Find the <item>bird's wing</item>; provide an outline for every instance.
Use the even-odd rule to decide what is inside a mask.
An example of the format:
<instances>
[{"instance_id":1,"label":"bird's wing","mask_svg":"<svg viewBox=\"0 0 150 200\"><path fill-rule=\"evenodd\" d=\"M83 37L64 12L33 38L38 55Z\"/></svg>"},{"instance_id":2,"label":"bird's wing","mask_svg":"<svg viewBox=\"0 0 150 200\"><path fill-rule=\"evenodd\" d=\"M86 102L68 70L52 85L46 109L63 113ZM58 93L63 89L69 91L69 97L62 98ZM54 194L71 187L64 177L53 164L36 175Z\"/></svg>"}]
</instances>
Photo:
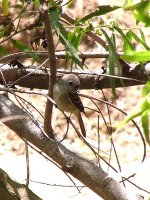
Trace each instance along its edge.
<instances>
[{"instance_id":1,"label":"bird's wing","mask_svg":"<svg viewBox=\"0 0 150 200\"><path fill-rule=\"evenodd\" d=\"M79 112L84 112L84 107L80 98L77 92L75 93L69 93L69 95L71 102L81 111Z\"/></svg>"}]
</instances>

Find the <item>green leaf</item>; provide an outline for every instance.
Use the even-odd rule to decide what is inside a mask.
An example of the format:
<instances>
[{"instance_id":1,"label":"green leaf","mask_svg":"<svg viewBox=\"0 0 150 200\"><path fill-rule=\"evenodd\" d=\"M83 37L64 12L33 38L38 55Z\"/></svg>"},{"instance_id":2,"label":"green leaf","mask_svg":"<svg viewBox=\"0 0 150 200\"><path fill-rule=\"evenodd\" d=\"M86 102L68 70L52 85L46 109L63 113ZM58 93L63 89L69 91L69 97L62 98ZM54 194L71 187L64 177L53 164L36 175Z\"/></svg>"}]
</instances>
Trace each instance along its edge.
<instances>
[{"instance_id":1,"label":"green leaf","mask_svg":"<svg viewBox=\"0 0 150 200\"><path fill-rule=\"evenodd\" d=\"M130 38L129 40L128 35L126 36L121 29L117 26L113 26L113 27L116 31L120 33L120 34L124 40L124 43L125 47L124 45L125 49L124 50L126 53L131 51L135 50L135 49L131 42L130 43Z\"/></svg>"},{"instance_id":2,"label":"green leaf","mask_svg":"<svg viewBox=\"0 0 150 200\"><path fill-rule=\"evenodd\" d=\"M115 71L115 67L116 69L118 66L118 71L120 71L119 67L120 65L117 53L116 52L115 46L112 40L112 38L109 38L108 34L102 29L103 30L101 30L105 37L109 45L109 73L110 75L114 75ZM110 79L110 83L112 90L114 96L117 97L115 90L115 79L112 77L108 78Z\"/></svg>"},{"instance_id":3,"label":"green leaf","mask_svg":"<svg viewBox=\"0 0 150 200\"><path fill-rule=\"evenodd\" d=\"M123 8L128 11L130 11L128 10L132 11L138 23L140 21L144 23L145 23L146 26L149 26L150 24L150 14L149 16L150 8L150 1L148 0L144 0L146 1L140 1L142 2L132 5L130 5Z\"/></svg>"},{"instance_id":4,"label":"green leaf","mask_svg":"<svg viewBox=\"0 0 150 200\"><path fill-rule=\"evenodd\" d=\"M133 5L133 2L132 4L133 0L125 0L124 7L124 9Z\"/></svg>"},{"instance_id":5,"label":"green leaf","mask_svg":"<svg viewBox=\"0 0 150 200\"><path fill-rule=\"evenodd\" d=\"M115 62L115 58L111 49L109 47L109 73L110 75L114 75L115 71L116 63ZM115 89L116 86L115 79L111 77L108 79L110 79L110 83L112 90L113 94L115 97L116 98L117 97Z\"/></svg>"},{"instance_id":6,"label":"green leaf","mask_svg":"<svg viewBox=\"0 0 150 200\"><path fill-rule=\"evenodd\" d=\"M0 56L8 54L8 52L5 47L4 48L1 44L0 47Z\"/></svg>"},{"instance_id":7,"label":"green leaf","mask_svg":"<svg viewBox=\"0 0 150 200\"><path fill-rule=\"evenodd\" d=\"M14 46L19 49L23 51L27 51L27 50L31 51L31 48L30 48L22 42L18 40L11 39L11 41L13 45Z\"/></svg>"},{"instance_id":8,"label":"green leaf","mask_svg":"<svg viewBox=\"0 0 150 200\"><path fill-rule=\"evenodd\" d=\"M125 51L126 53L132 51L130 46L126 40L125 38L123 46L124 53ZM126 34L126 36L130 42L131 44L132 37L128 31Z\"/></svg>"},{"instance_id":9,"label":"green leaf","mask_svg":"<svg viewBox=\"0 0 150 200\"><path fill-rule=\"evenodd\" d=\"M140 102L138 106L134 109L130 115L128 116L122 121L118 124L116 126L117 128L121 128L130 121L139 116L141 116L144 110L141 110L142 103L143 104L146 100L146 98L145 98L141 101L143 102Z\"/></svg>"},{"instance_id":10,"label":"green leaf","mask_svg":"<svg viewBox=\"0 0 150 200\"><path fill-rule=\"evenodd\" d=\"M2 0L2 7L3 13L4 15L8 15L9 11L8 7L9 9L8 4L8 0Z\"/></svg>"},{"instance_id":11,"label":"green leaf","mask_svg":"<svg viewBox=\"0 0 150 200\"><path fill-rule=\"evenodd\" d=\"M139 3L135 4L131 3L131 0L129 4L124 6L124 10L129 11L134 11L136 9L144 9L148 7L149 7L150 2L148 1L150 0L144 0L146 1L142 1Z\"/></svg>"},{"instance_id":12,"label":"green leaf","mask_svg":"<svg viewBox=\"0 0 150 200\"><path fill-rule=\"evenodd\" d=\"M139 29L142 40L146 43L145 35L144 34L141 28Z\"/></svg>"},{"instance_id":13,"label":"green leaf","mask_svg":"<svg viewBox=\"0 0 150 200\"><path fill-rule=\"evenodd\" d=\"M142 121L142 125L145 137L146 140L148 144L150 144L150 140L149 129L149 113L150 112L146 111L144 112L143 113L141 119Z\"/></svg>"},{"instance_id":14,"label":"green leaf","mask_svg":"<svg viewBox=\"0 0 150 200\"><path fill-rule=\"evenodd\" d=\"M84 34L85 34L85 32L83 28L78 28L76 29L74 30L76 31L70 32L68 34L68 39L72 44L76 50L77 50L80 43L82 39Z\"/></svg>"},{"instance_id":15,"label":"green leaf","mask_svg":"<svg viewBox=\"0 0 150 200\"><path fill-rule=\"evenodd\" d=\"M148 98L150 98L150 94L149 96L150 92L145 98L145 100L141 105L142 117L141 115L142 125L143 129L146 140L150 145L149 130L149 120L150 106L150 101L149 103Z\"/></svg>"},{"instance_id":16,"label":"green leaf","mask_svg":"<svg viewBox=\"0 0 150 200\"><path fill-rule=\"evenodd\" d=\"M128 53L126 53L120 56L120 58L121 58L129 62L146 62L150 61L150 51L138 51L140 52L135 51L131 51Z\"/></svg>"},{"instance_id":17,"label":"green leaf","mask_svg":"<svg viewBox=\"0 0 150 200\"><path fill-rule=\"evenodd\" d=\"M39 63L41 63L41 59L34 53L32 53L32 49L30 48L22 42L18 40L11 39L11 41L14 47L18 48L19 49L24 52L25 52L32 58Z\"/></svg>"},{"instance_id":18,"label":"green leaf","mask_svg":"<svg viewBox=\"0 0 150 200\"><path fill-rule=\"evenodd\" d=\"M39 0L31 0L33 1L35 5L39 5L40 4Z\"/></svg>"},{"instance_id":19,"label":"green leaf","mask_svg":"<svg viewBox=\"0 0 150 200\"><path fill-rule=\"evenodd\" d=\"M64 45L66 49L67 53L69 53L69 56L70 54L72 58L77 65L81 68L83 68L83 66L82 62L81 62L77 52L73 45L71 44L65 36L66 35L63 35L58 29L57 31L59 36L60 36L62 44L64 44Z\"/></svg>"},{"instance_id":20,"label":"green leaf","mask_svg":"<svg viewBox=\"0 0 150 200\"><path fill-rule=\"evenodd\" d=\"M118 124L115 126L120 129L121 128L128 123L128 122L141 115L143 113L140 111L133 111L132 114L131 114Z\"/></svg>"},{"instance_id":21,"label":"green leaf","mask_svg":"<svg viewBox=\"0 0 150 200\"><path fill-rule=\"evenodd\" d=\"M139 104L128 117L127 117L117 125L115 127L119 128L119 129L121 128L130 121L137 117L141 116L142 125L144 133L146 140L148 143L149 144L150 144L149 129L149 122L150 106L150 93L148 93L142 100ZM146 93L148 92L147 90Z\"/></svg>"},{"instance_id":22,"label":"green leaf","mask_svg":"<svg viewBox=\"0 0 150 200\"><path fill-rule=\"evenodd\" d=\"M78 22L84 22L96 16L100 16L113 11L120 8L119 6L114 6L106 5L102 5L104 6L100 6L93 12L92 12L79 20Z\"/></svg>"},{"instance_id":23,"label":"green leaf","mask_svg":"<svg viewBox=\"0 0 150 200\"><path fill-rule=\"evenodd\" d=\"M129 32L128 32L132 38L133 37L138 43L141 43L146 50L150 50L150 48L146 43L146 42L138 37L133 31L129 30Z\"/></svg>"},{"instance_id":24,"label":"green leaf","mask_svg":"<svg viewBox=\"0 0 150 200\"><path fill-rule=\"evenodd\" d=\"M56 29L57 32L60 37L60 39L61 43L65 46L66 52L66 56L69 57L71 56L75 63L82 68L83 68L83 66L82 62L81 62L76 49L73 45L71 40L72 40L73 36L74 35L70 35L69 37L69 35L66 31L61 23L59 23L59 29Z\"/></svg>"},{"instance_id":25,"label":"green leaf","mask_svg":"<svg viewBox=\"0 0 150 200\"><path fill-rule=\"evenodd\" d=\"M141 10L135 10L134 13L135 19L136 17L137 22L141 21L141 22L145 23L145 26L149 26L150 24L150 16L149 16L145 13L141 13Z\"/></svg>"},{"instance_id":26,"label":"green leaf","mask_svg":"<svg viewBox=\"0 0 150 200\"><path fill-rule=\"evenodd\" d=\"M150 82L149 80L143 88L142 93L143 98L144 97L148 95L149 93L150 95Z\"/></svg>"},{"instance_id":27,"label":"green leaf","mask_svg":"<svg viewBox=\"0 0 150 200\"><path fill-rule=\"evenodd\" d=\"M150 1L142 1L144 2L139 2L141 3L137 4L139 6L133 11L135 18L138 20L136 21L140 21L144 23L145 23L146 26L149 26L150 24Z\"/></svg>"},{"instance_id":28,"label":"green leaf","mask_svg":"<svg viewBox=\"0 0 150 200\"><path fill-rule=\"evenodd\" d=\"M60 31L61 32L63 36L67 39L68 37L68 33L64 27L60 22L59 25L59 31L57 28L58 35ZM64 44L62 40L61 42L65 45L65 42ZM60 39L61 41L61 36Z\"/></svg>"},{"instance_id":29,"label":"green leaf","mask_svg":"<svg viewBox=\"0 0 150 200\"><path fill-rule=\"evenodd\" d=\"M57 28L59 25L59 10L55 7L51 7L49 10L49 15L51 20L52 26L53 28Z\"/></svg>"}]
</instances>

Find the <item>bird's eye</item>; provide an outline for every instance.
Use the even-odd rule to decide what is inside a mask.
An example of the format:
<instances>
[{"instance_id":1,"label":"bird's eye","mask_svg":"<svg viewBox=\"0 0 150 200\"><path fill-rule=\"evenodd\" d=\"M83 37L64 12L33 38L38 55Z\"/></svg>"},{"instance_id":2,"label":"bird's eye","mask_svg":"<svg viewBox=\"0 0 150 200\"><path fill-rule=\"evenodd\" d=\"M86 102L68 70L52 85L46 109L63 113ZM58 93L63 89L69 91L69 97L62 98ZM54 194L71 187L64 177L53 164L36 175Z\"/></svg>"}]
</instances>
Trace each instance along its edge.
<instances>
[{"instance_id":1,"label":"bird's eye","mask_svg":"<svg viewBox=\"0 0 150 200\"><path fill-rule=\"evenodd\" d=\"M69 85L73 85L73 82L71 81L70 80Z\"/></svg>"}]
</instances>

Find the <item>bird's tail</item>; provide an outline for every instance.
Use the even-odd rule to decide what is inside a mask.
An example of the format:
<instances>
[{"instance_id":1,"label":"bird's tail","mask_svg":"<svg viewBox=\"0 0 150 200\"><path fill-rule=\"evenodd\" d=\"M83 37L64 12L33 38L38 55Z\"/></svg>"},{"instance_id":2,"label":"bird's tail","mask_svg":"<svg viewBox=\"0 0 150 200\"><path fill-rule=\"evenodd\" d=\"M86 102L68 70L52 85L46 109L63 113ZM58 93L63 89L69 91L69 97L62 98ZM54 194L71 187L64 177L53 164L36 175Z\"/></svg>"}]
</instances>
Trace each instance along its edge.
<instances>
[{"instance_id":1,"label":"bird's tail","mask_svg":"<svg viewBox=\"0 0 150 200\"><path fill-rule=\"evenodd\" d=\"M82 135L85 137L86 137L86 132L85 128L82 117L80 111L77 115L77 116L79 123Z\"/></svg>"}]
</instances>

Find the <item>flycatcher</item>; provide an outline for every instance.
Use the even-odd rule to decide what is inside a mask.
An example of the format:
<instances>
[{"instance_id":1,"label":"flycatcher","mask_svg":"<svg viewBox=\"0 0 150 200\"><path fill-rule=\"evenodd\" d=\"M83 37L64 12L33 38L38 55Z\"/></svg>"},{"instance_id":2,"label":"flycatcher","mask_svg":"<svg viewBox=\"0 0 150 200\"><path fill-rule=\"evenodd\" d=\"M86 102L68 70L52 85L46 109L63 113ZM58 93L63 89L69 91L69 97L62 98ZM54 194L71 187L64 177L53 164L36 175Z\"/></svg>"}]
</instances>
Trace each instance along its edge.
<instances>
[{"instance_id":1,"label":"flycatcher","mask_svg":"<svg viewBox=\"0 0 150 200\"><path fill-rule=\"evenodd\" d=\"M81 100L77 92L79 88L80 82L79 78L76 75L72 74L66 74L58 80L54 86L53 92L53 96L55 101L58 108L62 111L68 112L72 114L75 114L79 122L80 128L83 136L86 137L86 133L84 125L81 114L81 112L84 112L84 108Z\"/></svg>"}]
</instances>

